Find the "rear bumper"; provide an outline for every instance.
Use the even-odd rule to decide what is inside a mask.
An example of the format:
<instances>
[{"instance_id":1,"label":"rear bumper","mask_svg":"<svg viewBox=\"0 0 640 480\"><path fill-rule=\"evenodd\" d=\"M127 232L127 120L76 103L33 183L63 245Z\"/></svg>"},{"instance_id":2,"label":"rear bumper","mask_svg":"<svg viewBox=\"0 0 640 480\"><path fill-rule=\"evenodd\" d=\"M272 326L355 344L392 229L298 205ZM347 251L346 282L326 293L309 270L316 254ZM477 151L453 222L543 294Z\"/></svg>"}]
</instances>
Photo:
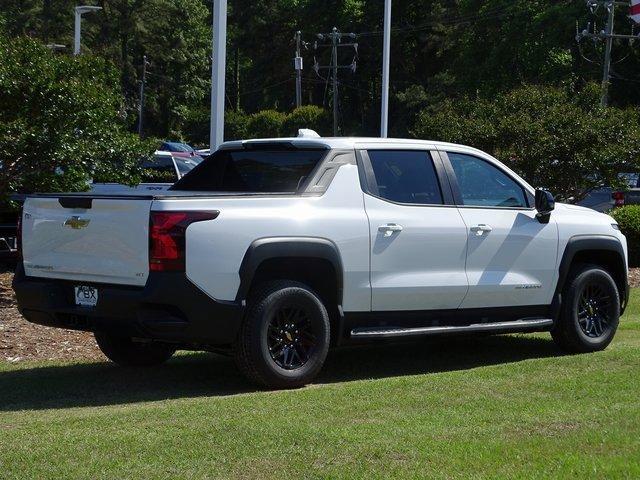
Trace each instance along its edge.
<instances>
[{"instance_id":1,"label":"rear bumper","mask_svg":"<svg viewBox=\"0 0 640 480\"><path fill-rule=\"evenodd\" d=\"M136 287L45 279L25 276L22 265L18 265L13 283L20 311L27 320L33 323L55 327L89 331L107 331L133 337L172 342L189 345L218 346L231 345L235 340L242 320L243 306L237 303L216 301L208 296L187 279L183 272L151 272L145 287ZM74 302L74 287L79 284L95 286L99 293L96 307L76 306Z\"/></svg>"}]
</instances>

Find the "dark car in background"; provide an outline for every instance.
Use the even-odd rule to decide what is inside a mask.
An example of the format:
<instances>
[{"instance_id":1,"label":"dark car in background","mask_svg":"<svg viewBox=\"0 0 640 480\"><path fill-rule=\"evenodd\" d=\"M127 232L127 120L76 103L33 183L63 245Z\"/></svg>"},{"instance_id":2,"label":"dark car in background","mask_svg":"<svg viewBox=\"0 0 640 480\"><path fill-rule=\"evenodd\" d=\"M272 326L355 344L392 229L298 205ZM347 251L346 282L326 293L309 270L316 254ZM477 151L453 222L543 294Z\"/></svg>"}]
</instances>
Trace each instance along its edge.
<instances>
[{"instance_id":1,"label":"dark car in background","mask_svg":"<svg viewBox=\"0 0 640 480\"><path fill-rule=\"evenodd\" d=\"M619 178L627 185L627 189L619 190L606 186L593 189L581 201L577 202L578 205L593 209L600 212L606 212L621 206L633 204L640 204L640 173L620 173Z\"/></svg>"}]
</instances>

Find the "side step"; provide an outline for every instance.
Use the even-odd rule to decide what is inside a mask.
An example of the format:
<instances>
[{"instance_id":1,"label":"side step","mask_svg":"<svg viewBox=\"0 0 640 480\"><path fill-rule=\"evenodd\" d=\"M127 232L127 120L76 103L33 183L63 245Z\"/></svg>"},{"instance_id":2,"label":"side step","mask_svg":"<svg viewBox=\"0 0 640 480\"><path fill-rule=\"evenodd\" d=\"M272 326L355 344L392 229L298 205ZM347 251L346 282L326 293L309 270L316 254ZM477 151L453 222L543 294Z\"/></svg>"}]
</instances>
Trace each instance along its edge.
<instances>
[{"instance_id":1,"label":"side step","mask_svg":"<svg viewBox=\"0 0 640 480\"><path fill-rule=\"evenodd\" d=\"M409 328L386 328L382 329L372 328L356 328L351 331L351 337L360 339L404 337L467 333L491 332L502 333L514 333L524 331L528 331L545 330L553 325L553 319L523 319L517 321L485 323L468 325L464 326L441 326Z\"/></svg>"}]
</instances>

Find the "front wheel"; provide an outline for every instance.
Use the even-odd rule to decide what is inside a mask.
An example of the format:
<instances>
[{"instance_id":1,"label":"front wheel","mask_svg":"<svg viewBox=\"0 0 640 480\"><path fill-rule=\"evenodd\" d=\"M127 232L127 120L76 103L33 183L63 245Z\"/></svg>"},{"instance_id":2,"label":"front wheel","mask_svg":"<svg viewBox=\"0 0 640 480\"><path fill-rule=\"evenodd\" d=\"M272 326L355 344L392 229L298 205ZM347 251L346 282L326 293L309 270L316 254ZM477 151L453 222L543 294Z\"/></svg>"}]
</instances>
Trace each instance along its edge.
<instances>
[{"instance_id":1,"label":"front wheel","mask_svg":"<svg viewBox=\"0 0 640 480\"><path fill-rule=\"evenodd\" d=\"M119 336L104 332L96 332L95 337L97 345L106 357L113 362L121 366L152 366L161 364L168 360L175 353L175 349L168 345L154 342L135 342L131 338Z\"/></svg>"},{"instance_id":2,"label":"front wheel","mask_svg":"<svg viewBox=\"0 0 640 480\"><path fill-rule=\"evenodd\" d=\"M253 296L235 348L236 362L241 371L251 380L261 385L274 388L293 388L300 387L310 382L321 369L327 356L330 340L330 325L327 310L317 294L304 284L291 281L274 281L261 285Z\"/></svg>"},{"instance_id":3,"label":"front wheel","mask_svg":"<svg viewBox=\"0 0 640 480\"><path fill-rule=\"evenodd\" d=\"M578 353L599 351L605 349L612 341L619 323L620 309L620 299L617 285L609 273L597 265L582 265L573 269L568 279L568 283L563 293L563 303L560 316L551 333L554 340L559 346L565 350Z\"/></svg>"}]
</instances>

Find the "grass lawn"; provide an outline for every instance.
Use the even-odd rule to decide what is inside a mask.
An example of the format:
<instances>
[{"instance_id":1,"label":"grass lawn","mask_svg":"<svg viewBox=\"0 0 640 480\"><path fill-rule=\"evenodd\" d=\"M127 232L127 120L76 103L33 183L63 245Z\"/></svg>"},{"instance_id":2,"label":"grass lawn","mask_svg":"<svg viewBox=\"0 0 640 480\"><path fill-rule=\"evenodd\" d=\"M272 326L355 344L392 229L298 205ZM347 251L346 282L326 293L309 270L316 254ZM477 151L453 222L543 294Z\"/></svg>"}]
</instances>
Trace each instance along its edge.
<instances>
[{"instance_id":1,"label":"grass lawn","mask_svg":"<svg viewBox=\"0 0 640 480\"><path fill-rule=\"evenodd\" d=\"M104 363L0 363L0 478L106 478L348 478L450 478L507 477L640 478L640 290L636 290L614 343L603 353L565 357L554 347L548 335L487 337L471 339L429 341L416 344L346 349L332 353L318 383L302 390L274 392L257 391L240 377L230 360L210 354L180 354L164 366L146 371L126 370Z\"/></svg>"}]
</instances>

